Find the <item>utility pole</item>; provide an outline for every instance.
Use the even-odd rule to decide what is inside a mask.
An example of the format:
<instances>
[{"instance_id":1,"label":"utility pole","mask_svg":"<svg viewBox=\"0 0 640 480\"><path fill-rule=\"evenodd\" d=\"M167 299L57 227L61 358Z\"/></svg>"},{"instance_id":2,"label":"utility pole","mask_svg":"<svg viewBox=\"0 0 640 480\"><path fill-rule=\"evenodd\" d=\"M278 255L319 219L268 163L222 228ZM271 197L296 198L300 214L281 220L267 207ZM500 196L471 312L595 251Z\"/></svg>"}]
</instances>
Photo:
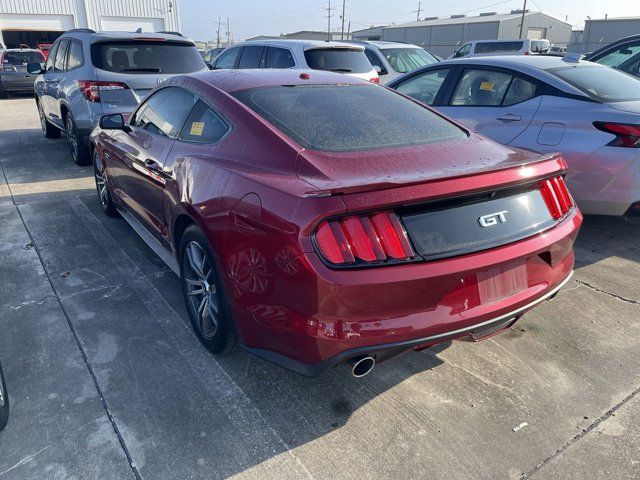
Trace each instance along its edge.
<instances>
[{"instance_id":1,"label":"utility pole","mask_svg":"<svg viewBox=\"0 0 640 480\"><path fill-rule=\"evenodd\" d=\"M342 5L341 25L341 40L344 40L344 36L345 18L345 8L346 0L343 0Z\"/></svg>"},{"instance_id":2,"label":"utility pole","mask_svg":"<svg viewBox=\"0 0 640 480\"><path fill-rule=\"evenodd\" d=\"M520 31L519 38L522 39L525 15L526 10L527 0L524 0L524 5L523 5L521 21L520 27Z\"/></svg>"},{"instance_id":3,"label":"utility pole","mask_svg":"<svg viewBox=\"0 0 640 480\"><path fill-rule=\"evenodd\" d=\"M418 4L418 8L417 10L412 12L413 13L417 13L417 17L416 20L419 21L420 19L420 15L422 10L421 7L421 3L420 0Z\"/></svg>"},{"instance_id":4,"label":"utility pole","mask_svg":"<svg viewBox=\"0 0 640 480\"><path fill-rule=\"evenodd\" d=\"M331 0L328 0L328 5L327 7L323 7L327 12L328 29L327 30L327 40L331 42L331 17L333 16L331 12L335 9L335 7L331 8Z\"/></svg>"},{"instance_id":5,"label":"utility pole","mask_svg":"<svg viewBox=\"0 0 640 480\"><path fill-rule=\"evenodd\" d=\"M227 47L230 46L230 41L231 35L230 31L229 18L227 17L226 27Z\"/></svg>"},{"instance_id":6,"label":"utility pole","mask_svg":"<svg viewBox=\"0 0 640 480\"><path fill-rule=\"evenodd\" d=\"M216 48L219 48L220 46L220 41L221 23L221 17L219 17L217 32L216 44Z\"/></svg>"}]
</instances>

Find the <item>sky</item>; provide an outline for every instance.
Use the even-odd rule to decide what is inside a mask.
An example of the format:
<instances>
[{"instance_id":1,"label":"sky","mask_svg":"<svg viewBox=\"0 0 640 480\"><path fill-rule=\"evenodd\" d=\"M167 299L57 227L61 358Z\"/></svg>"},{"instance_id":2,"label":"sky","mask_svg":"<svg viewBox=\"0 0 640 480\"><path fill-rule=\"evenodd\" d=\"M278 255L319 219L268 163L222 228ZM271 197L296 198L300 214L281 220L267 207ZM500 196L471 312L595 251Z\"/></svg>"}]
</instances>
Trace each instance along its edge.
<instances>
[{"instance_id":1,"label":"sky","mask_svg":"<svg viewBox=\"0 0 640 480\"><path fill-rule=\"evenodd\" d=\"M237 41L260 35L277 35L302 30L327 30L327 0L176 0L179 5L183 34L197 40L215 40L219 17L225 22L228 16L233 39ZM630 16L640 16L640 0L527 0L527 9L534 11L543 11L562 19L568 16L568 22L577 27L581 27L586 17L596 18ZM364 29L373 24L379 25L415 21L419 0L346 0L346 22L350 21L352 30ZM492 11L508 14L511 9L522 8L523 0L448 0L444 1L422 0L420 17L437 16L444 17L454 14L476 15L481 12ZM342 0L332 0L332 30L340 30ZM221 36L226 39L226 27L222 26Z\"/></svg>"}]
</instances>

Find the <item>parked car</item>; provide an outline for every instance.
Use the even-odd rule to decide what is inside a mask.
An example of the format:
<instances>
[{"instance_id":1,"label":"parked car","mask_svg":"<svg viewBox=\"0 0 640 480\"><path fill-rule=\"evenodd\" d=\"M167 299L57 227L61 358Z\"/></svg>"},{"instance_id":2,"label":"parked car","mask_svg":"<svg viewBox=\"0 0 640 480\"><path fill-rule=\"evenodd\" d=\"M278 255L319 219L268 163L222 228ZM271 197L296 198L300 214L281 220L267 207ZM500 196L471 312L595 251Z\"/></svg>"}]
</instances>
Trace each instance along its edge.
<instances>
[{"instance_id":1,"label":"parked car","mask_svg":"<svg viewBox=\"0 0 640 480\"><path fill-rule=\"evenodd\" d=\"M120 114L104 116L91 138L97 190L102 209L111 216L118 211L180 277L191 322L202 343L214 353L226 352L238 343L257 356L304 374L315 375L334 365L349 362L356 377L368 373L375 364L403 352L458 338L481 339L510 327L526 310L553 296L570 277L574 260L572 245L582 220L564 184L565 162L557 155L542 156L501 146L459 126L414 101L364 80L325 72L263 69L233 72L219 71L172 78L148 96L127 120Z\"/></svg>"},{"instance_id":2,"label":"parked car","mask_svg":"<svg viewBox=\"0 0 640 480\"><path fill-rule=\"evenodd\" d=\"M452 54L448 59L461 58L465 58L481 56L502 55L528 55L548 53L550 50L550 41L543 39L539 40L523 39L517 39L515 40L491 40L473 41L465 43Z\"/></svg>"},{"instance_id":3,"label":"parked car","mask_svg":"<svg viewBox=\"0 0 640 480\"><path fill-rule=\"evenodd\" d=\"M34 62L40 62L44 61L44 56L39 50L33 49L7 49L0 51L0 97L5 98L11 93L28 93L34 91L34 82L37 76L30 74L27 70L27 64Z\"/></svg>"},{"instance_id":4,"label":"parked car","mask_svg":"<svg viewBox=\"0 0 640 480\"><path fill-rule=\"evenodd\" d=\"M42 52L46 60L51 49L52 45L52 43L38 43L36 44L36 48Z\"/></svg>"},{"instance_id":5,"label":"parked car","mask_svg":"<svg viewBox=\"0 0 640 480\"><path fill-rule=\"evenodd\" d=\"M616 70L597 64L548 56L524 57L505 56L449 61L414 72L393 82L390 87L432 106L442 113L500 143L543 153L561 152L569 166L567 181L582 211L590 214L621 215L637 207L640 200L640 86L640 80Z\"/></svg>"},{"instance_id":6,"label":"parked car","mask_svg":"<svg viewBox=\"0 0 640 480\"><path fill-rule=\"evenodd\" d=\"M380 77L365 55L363 46L337 42L298 40L277 40L259 40L240 43L228 48L217 57L212 65L212 69L254 69L258 68L295 69L308 69L329 71L341 73L378 83Z\"/></svg>"},{"instance_id":7,"label":"parked car","mask_svg":"<svg viewBox=\"0 0 640 480\"><path fill-rule=\"evenodd\" d=\"M29 71L38 75L35 84L35 97L43 132L46 138L59 137L61 130L65 132L70 152L75 163L82 165L90 163L89 135L98 122L101 115L116 112L129 112L157 85L173 75L201 71L207 68L194 43L178 34L160 33L95 32L89 29L77 29L66 32L55 41L45 64L34 63L29 66Z\"/></svg>"},{"instance_id":8,"label":"parked car","mask_svg":"<svg viewBox=\"0 0 640 480\"><path fill-rule=\"evenodd\" d=\"M640 35L634 35L622 39L605 46L592 53L586 55L583 59L598 63L615 68L629 74L640 77Z\"/></svg>"},{"instance_id":9,"label":"parked car","mask_svg":"<svg viewBox=\"0 0 640 480\"><path fill-rule=\"evenodd\" d=\"M0 431L2 431L6 426L8 422L10 406L9 403L9 398L6 385L1 363L0 365Z\"/></svg>"},{"instance_id":10,"label":"parked car","mask_svg":"<svg viewBox=\"0 0 640 480\"><path fill-rule=\"evenodd\" d=\"M219 47L208 50L205 54L204 57L205 62L208 66L212 66L212 65L214 61L221 52L225 50L225 48Z\"/></svg>"},{"instance_id":11,"label":"parked car","mask_svg":"<svg viewBox=\"0 0 640 480\"><path fill-rule=\"evenodd\" d=\"M407 43L382 41L354 41L347 42L347 43L364 45L365 50L365 54L377 72L380 77L380 83L385 84L403 74L428 65L439 62L436 58L421 47Z\"/></svg>"}]
</instances>

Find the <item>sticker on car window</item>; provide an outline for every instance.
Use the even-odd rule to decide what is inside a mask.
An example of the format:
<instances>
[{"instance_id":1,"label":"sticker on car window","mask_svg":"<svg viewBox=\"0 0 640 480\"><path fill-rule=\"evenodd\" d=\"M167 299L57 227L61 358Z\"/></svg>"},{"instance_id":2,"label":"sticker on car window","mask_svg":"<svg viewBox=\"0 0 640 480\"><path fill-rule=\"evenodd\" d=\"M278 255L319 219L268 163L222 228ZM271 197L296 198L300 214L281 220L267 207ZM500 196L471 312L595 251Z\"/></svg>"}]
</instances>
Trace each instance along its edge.
<instances>
[{"instance_id":1,"label":"sticker on car window","mask_svg":"<svg viewBox=\"0 0 640 480\"><path fill-rule=\"evenodd\" d=\"M191 128L190 131L190 135L196 136L200 136L203 134L204 126L204 122L192 122Z\"/></svg>"},{"instance_id":2,"label":"sticker on car window","mask_svg":"<svg viewBox=\"0 0 640 480\"><path fill-rule=\"evenodd\" d=\"M493 82L483 81L480 86L480 90L487 91L493 91L493 86L494 86Z\"/></svg>"}]
</instances>

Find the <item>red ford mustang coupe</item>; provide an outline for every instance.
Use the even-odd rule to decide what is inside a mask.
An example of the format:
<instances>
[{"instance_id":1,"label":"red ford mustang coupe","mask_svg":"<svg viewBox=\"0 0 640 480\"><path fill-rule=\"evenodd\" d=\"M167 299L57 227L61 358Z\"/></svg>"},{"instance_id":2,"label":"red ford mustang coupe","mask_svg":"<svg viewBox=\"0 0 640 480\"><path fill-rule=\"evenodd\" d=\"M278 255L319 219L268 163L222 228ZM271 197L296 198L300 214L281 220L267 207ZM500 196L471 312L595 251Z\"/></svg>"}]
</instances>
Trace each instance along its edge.
<instances>
[{"instance_id":1,"label":"red ford mustang coupe","mask_svg":"<svg viewBox=\"0 0 640 480\"><path fill-rule=\"evenodd\" d=\"M558 155L541 156L506 148L464 129L421 104L378 85L329 72L280 70L223 70L172 78L149 95L131 116L105 115L91 138L97 188L103 210L112 216L118 211L181 278L185 301L196 333L210 352L223 353L238 344L260 357L306 375L315 375L332 366L348 362L357 377L368 373L375 364L408 350L419 350L450 339L480 340L510 327L526 310L555 295L571 276L574 259L572 245L583 220L564 184L565 162Z\"/></svg>"}]
</instances>

